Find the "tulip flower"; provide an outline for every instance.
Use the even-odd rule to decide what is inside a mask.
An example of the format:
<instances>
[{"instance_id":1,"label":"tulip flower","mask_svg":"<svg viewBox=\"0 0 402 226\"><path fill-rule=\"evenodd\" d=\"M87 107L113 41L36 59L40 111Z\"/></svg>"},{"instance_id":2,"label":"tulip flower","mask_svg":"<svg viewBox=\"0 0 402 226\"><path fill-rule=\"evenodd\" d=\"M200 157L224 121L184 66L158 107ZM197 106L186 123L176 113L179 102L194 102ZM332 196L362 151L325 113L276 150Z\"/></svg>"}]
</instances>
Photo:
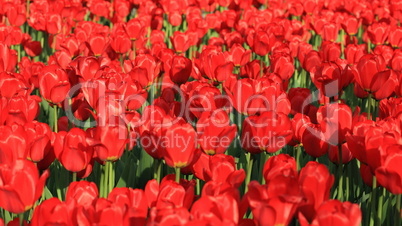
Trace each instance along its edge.
<instances>
[{"instance_id":1,"label":"tulip flower","mask_svg":"<svg viewBox=\"0 0 402 226\"><path fill-rule=\"evenodd\" d=\"M302 214L307 220L311 222L314 218L318 209L322 203L329 199L330 195L331 188L334 183L334 176L330 173L325 165L315 162L310 161L307 164L300 172L299 179L299 185L302 193L305 198L300 204L299 208L300 214Z\"/></svg>"},{"instance_id":2,"label":"tulip flower","mask_svg":"<svg viewBox=\"0 0 402 226\"><path fill-rule=\"evenodd\" d=\"M41 94L43 98L49 102L54 104L58 104L62 102L65 98L70 89L70 85L67 74L64 70L55 65L54 65L44 67L39 79L39 89Z\"/></svg>"},{"instance_id":3,"label":"tulip flower","mask_svg":"<svg viewBox=\"0 0 402 226\"><path fill-rule=\"evenodd\" d=\"M361 224L362 214L358 205L348 202L342 202L338 200L329 200L321 205L317 211L316 218L313 220L312 225L329 225L333 226L340 225L344 225L357 226ZM301 225L311 225L304 221L300 221Z\"/></svg>"},{"instance_id":4,"label":"tulip flower","mask_svg":"<svg viewBox=\"0 0 402 226\"><path fill-rule=\"evenodd\" d=\"M195 145L196 133L193 127L182 119L180 119L169 128L164 128L166 131L163 136L164 142L161 144L166 143L164 147L165 151L164 159L165 159L167 165L176 168L182 168L190 164L193 158L196 146Z\"/></svg>"},{"instance_id":5,"label":"tulip flower","mask_svg":"<svg viewBox=\"0 0 402 226\"><path fill-rule=\"evenodd\" d=\"M263 151L267 151L269 153L273 153L277 151L289 143L292 138L293 134L291 122L285 114L281 113L276 113L272 111L267 111L258 116L251 116L246 119L243 124L241 138L241 142L242 146L247 152L254 153L259 153Z\"/></svg>"},{"instance_id":6,"label":"tulip flower","mask_svg":"<svg viewBox=\"0 0 402 226\"><path fill-rule=\"evenodd\" d=\"M236 125L230 125L230 120L228 114L224 111L216 110L211 113L207 112L201 116L197 123L197 133L199 133L199 144L205 153L210 154L221 154L225 152L232 142L236 134L237 130Z\"/></svg>"},{"instance_id":7,"label":"tulip flower","mask_svg":"<svg viewBox=\"0 0 402 226\"><path fill-rule=\"evenodd\" d=\"M78 172L83 170L87 167L93 156L93 147L94 143L87 135L84 131L78 128L72 128L68 133L63 131L58 133L54 144L54 149L56 157L68 171L74 172Z\"/></svg>"},{"instance_id":8,"label":"tulip flower","mask_svg":"<svg viewBox=\"0 0 402 226\"><path fill-rule=\"evenodd\" d=\"M44 201L38 206L35 209L32 217L31 224L33 226L39 226L45 224L63 224L67 225L72 224L71 219L71 217L69 213L69 210L66 204L57 198L51 198Z\"/></svg>"},{"instance_id":9,"label":"tulip flower","mask_svg":"<svg viewBox=\"0 0 402 226\"><path fill-rule=\"evenodd\" d=\"M47 170L40 176L38 170L35 165L35 164L27 160L21 159L16 160L16 161L5 164L0 164L0 207L1 207L10 212L19 214L31 209L34 204L39 198L41 195L47 179L49 175L49 171Z\"/></svg>"}]
</instances>

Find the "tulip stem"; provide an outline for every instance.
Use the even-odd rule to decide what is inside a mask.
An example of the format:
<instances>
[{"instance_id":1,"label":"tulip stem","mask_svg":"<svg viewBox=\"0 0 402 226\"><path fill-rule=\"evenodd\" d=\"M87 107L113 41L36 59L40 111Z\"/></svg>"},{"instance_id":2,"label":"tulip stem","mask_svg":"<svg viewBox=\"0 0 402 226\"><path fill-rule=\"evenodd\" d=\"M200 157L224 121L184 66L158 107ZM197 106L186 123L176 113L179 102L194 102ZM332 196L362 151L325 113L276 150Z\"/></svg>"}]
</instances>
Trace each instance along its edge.
<instances>
[{"instance_id":1,"label":"tulip stem","mask_svg":"<svg viewBox=\"0 0 402 226\"><path fill-rule=\"evenodd\" d=\"M114 173L113 162L111 161L107 161L106 164L108 171L108 175L107 173L108 179L108 184L107 182L108 187L107 191L105 195L105 197L107 197L109 193L113 190L114 186Z\"/></svg>"},{"instance_id":2,"label":"tulip stem","mask_svg":"<svg viewBox=\"0 0 402 226\"><path fill-rule=\"evenodd\" d=\"M402 195L400 194L398 195L396 195L396 207L395 222L396 222L395 225L400 225L401 223L401 201Z\"/></svg>"},{"instance_id":3,"label":"tulip stem","mask_svg":"<svg viewBox=\"0 0 402 226\"><path fill-rule=\"evenodd\" d=\"M180 183L180 169L181 168L177 167L175 169L175 181L178 183Z\"/></svg>"},{"instance_id":4,"label":"tulip stem","mask_svg":"<svg viewBox=\"0 0 402 226\"><path fill-rule=\"evenodd\" d=\"M247 193L248 189L248 185L250 182L252 170L254 160L254 156L250 153L249 152L246 154L247 164L248 162L247 168L247 172L245 182L245 193Z\"/></svg>"},{"instance_id":5,"label":"tulip stem","mask_svg":"<svg viewBox=\"0 0 402 226\"><path fill-rule=\"evenodd\" d=\"M19 225L22 226L24 225L24 213L17 214L19 215Z\"/></svg>"},{"instance_id":6,"label":"tulip stem","mask_svg":"<svg viewBox=\"0 0 402 226\"><path fill-rule=\"evenodd\" d=\"M375 177L373 177L372 189L370 207L370 226L376 225L375 223L376 219L375 212L376 212L375 207L376 199L377 201L376 194L377 196L376 192L377 182Z\"/></svg>"},{"instance_id":7,"label":"tulip stem","mask_svg":"<svg viewBox=\"0 0 402 226\"><path fill-rule=\"evenodd\" d=\"M75 182L77 181L77 174L78 173L74 172L72 174L72 181Z\"/></svg>"},{"instance_id":8,"label":"tulip stem","mask_svg":"<svg viewBox=\"0 0 402 226\"><path fill-rule=\"evenodd\" d=\"M378 208L377 214L377 218L376 225L381 225L383 208L383 201L385 194L383 191L382 194L379 194L378 199L378 203L377 210ZM380 186L380 190L384 191L385 190L381 187Z\"/></svg>"},{"instance_id":9,"label":"tulip stem","mask_svg":"<svg viewBox=\"0 0 402 226\"><path fill-rule=\"evenodd\" d=\"M338 188L338 199L341 201L343 201L343 169L342 148L342 144L339 144L338 147L338 155L339 159L338 172L339 181Z\"/></svg>"},{"instance_id":10,"label":"tulip stem","mask_svg":"<svg viewBox=\"0 0 402 226\"><path fill-rule=\"evenodd\" d=\"M296 158L297 170L299 171L301 168L300 157L301 159L301 144L300 144L296 147L295 148L296 154Z\"/></svg>"},{"instance_id":11,"label":"tulip stem","mask_svg":"<svg viewBox=\"0 0 402 226\"><path fill-rule=\"evenodd\" d=\"M367 103L368 101L367 105L368 109L367 110L367 119L371 120L372 116L371 118L371 104L372 100L372 96L371 92L368 96Z\"/></svg>"},{"instance_id":12,"label":"tulip stem","mask_svg":"<svg viewBox=\"0 0 402 226\"><path fill-rule=\"evenodd\" d=\"M162 165L162 161L159 159L155 159L154 162L154 179L156 179L158 183L160 182L161 172Z\"/></svg>"},{"instance_id":13,"label":"tulip stem","mask_svg":"<svg viewBox=\"0 0 402 226\"><path fill-rule=\"evenodd\" d=\"M58 110L57 105L55 105L53 106L54 114L54 132L57 133L58 131Z\"/></svg>"},{"instance_id":14,"label":"tulip stem","mask_svg":"<svg viewBox=\"0 0 402 226\"><path fill-rule=\"evenodd\" d=\"M100 197L106 198L105 197L107 182L107 165L105 164L106 165L102 165L101 167L102 171L101 169L100 187Z\"/></svg>"}]
</instances>

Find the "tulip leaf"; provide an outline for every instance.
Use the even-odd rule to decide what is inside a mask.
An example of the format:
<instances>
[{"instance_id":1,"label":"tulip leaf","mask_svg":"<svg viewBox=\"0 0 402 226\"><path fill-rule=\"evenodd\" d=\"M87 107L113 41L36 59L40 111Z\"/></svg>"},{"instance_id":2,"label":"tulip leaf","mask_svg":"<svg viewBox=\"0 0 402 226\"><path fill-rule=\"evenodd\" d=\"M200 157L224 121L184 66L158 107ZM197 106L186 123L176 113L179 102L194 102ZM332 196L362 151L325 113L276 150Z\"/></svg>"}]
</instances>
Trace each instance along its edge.
<instances>
[{"instance_id":1,"label":"tulip leaf","mask_svg":"<svg viewBox=\"0 0 402 226\"><path fill-rule=\"evenodd\" d=\"M44 200L45 200L49 199L53 197L52 193L50 191L46 185L44 188L44 192L43 190L44 194Z\"/></svg>"}]
</instances>

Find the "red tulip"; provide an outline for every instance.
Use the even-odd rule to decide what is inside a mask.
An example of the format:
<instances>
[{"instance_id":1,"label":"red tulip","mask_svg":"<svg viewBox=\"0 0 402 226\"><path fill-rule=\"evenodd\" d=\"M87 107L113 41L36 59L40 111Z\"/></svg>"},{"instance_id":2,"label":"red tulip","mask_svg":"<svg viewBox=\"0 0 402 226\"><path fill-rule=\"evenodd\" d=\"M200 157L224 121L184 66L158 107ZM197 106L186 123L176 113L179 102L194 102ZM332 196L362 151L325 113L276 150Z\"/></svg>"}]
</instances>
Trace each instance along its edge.
<instances>
[{"instance_id":1,"label":"red tulip","mask_svg":"<svg viewBox=\"0 0 402 226\"><path fill-rule=\"evenodd\" d=\"M194 203L191 209L191 213L194 218L193 221L197 222L198 221L203 221L207 224L217 225L222 224L228 224L237 225L239 221L239 216L238 205L236 201L233 197L226 193L218 196L203 196L198 200Z\"/></svg>"},{"instance_id":2,"label":"red tulip","mask_svg":"<svg viewBox=\"0 0 402 226\"><path fill-rule=\"evenodd\" d=\"M98 199L98 189L95 183L86 181L80 181L76 182L72 182L68 187L65 200L66 204L69 205L71 204L76 207L83 207L86 209L92 207L97 199Z\"/></svg>"},{"instance_id":3,"label":"red tulip","mask_svg":"<svg viewBox=\"0 0 402 226\"><path fill-rule=\"evenodd\" d=\"M360 87L369 92L373 91L377 91L384 84L382 83L386 81L385 74L379 72L386 70L386 64L384 59L382 56L370 54L367 54L360 58L359 62L357 65L357 69L358 73L355 78L356 82L360 85ZM373 90L371 89L376 88Z\"/></svg>"},{"instance_id":4,"label":"red tulip","mask_svg":"<svg viewBox=\"0 0 402 226\"><path fill-rule=\"evenodd\" d=\"M341 144L345 141L345 137L347 133L351 131L352 125L352 111L348 105L344 104L332 103L334 104L329 104L322 106L318 109L317 115L317 119L321 126L321 128L326 138L326 141L333 145Z\"/></svg>"},{"instance_id":5,"label":"red tulip","mask_svg":"<svg viewBox=\"0 0 402 226\"><path fill-rule=\"evenodd\" d=\"M178 84L182 84L186 82L190 76L192 69L192 64L191 60L183 56L174 56L171 61L169 73L170 78L174 83Z\"/></svg>"},{"instance_id":6,"label":"red tulip","mask_svg":"<svg viewBox=\"0 0 402 226\"><path fill-rule=\"evenodd\" d=\"M180 87L183 93L186 104L188 107L184 113L187 120L191 119L193 115L199 119L203 113L208 111L208 112L212 111L216 109L229 108L229 100L226 98L221 98L221 92L215 87L210 84L204 82L195 81L189 82L184 84Z\"/></svg>"},{"instance_id":7,"label":"red tulip","mask_svg":"<svg viewBox=\"0 0 402 226\"><path fill-rule=\"evenodd\" d=\"M111 37L110 45L114 51L120 54L124 54L128 52L131 48L132 47L132 43L129 37L122 26L122 25L118 26L115 26L112 34Z\"/></svg>"},{"instance_id":8,"label":"red tulip","mask_svg":"<svg viewBox=\"0 0 402 226\"><path fill-rule=\"evenodd\" d=\"M52 134L51 135L51 130L48 124L35 121L25 124L25 129L27 136L27 158L34 162L38 162L44 159L47 155L51 154L52 150L51 138Z\"/></svg>"},{"instance_id":9,"label":"red tulip","mask_svg":"<svg viewBox=\"0 0 402 226\"><path fill-rule=\"evenodd\" d=\"M389 25L384 22L380 22L382 23L374 23L367 28L368 37L373 44L379 45L385 43L386 40L388 36L389 30Z\"/></svg>"},{"instance_id":10,"label":"red tulip","mask_svg":"<svg viewBox=\"0 0 402 226\"><path fill-rule=\"evenodd\" d=\"M299 185L302 193L304 197L304 201L300 203L299 209L300 213L311 223L316 215L317 210L318 210L322 203L329 199L330 195L331 188L334 182L334 176L330 173L325 165L315 162L310 161L301 170L299 176Z\"/></svg>"},{"instance_id":11,"label":"red tulip","mask_svg":"<svg viewBox=\"0 0 402 226\"><path fill-rule=\"evenodd\" d=\"M134 41L138 39L141 36L145 29L144 22L139 18L135 18L131 19L126 23L125 27L124 27L126 32L130 39L130 40Z\"/></svg>"},{"instance_id":12,"label":"red tulip","mask_svg":"<svg viewBox=\"0 0 402 226\"><path fill-rule=\"evenodd\" d=\"M0 206L10 212L19 214L31 209L34 204L40 197L45 186L45 182L49 175L49 171L47 170L40 176L35 164L27 160L19 159L8 164L0 164Z\"/></svg>"},{"instance_id":13,"label":"red tulip","mask_svg":"<svg viewBox=\"0 0 402 226\"><path fill-rule=\"evenodd\" d=\"M17 53L15 50L11 50L8 46L0 42L0 65L0 72L6 71L10 71L10 72L14 71L14 69L17 63Z\"/></svg>"},{"instance_id":14,"label":"red tulip","mask_svg":"<svg viewBox=\"0 0 402 226\"><path fill-rule=\"evenodd\" d=\"M253 41L252 45L250 45L255 53L260 56L264 56L268 54L269 53L272 47L274 39L275 41L275 36L264 31L256 31L254 34Z\"/></svg>"},{"instance_id":15,"label":"red tulip","mask_svg":"<svg viewBox=\"0 0 402 226\"><path fill-rule=\"evenodd\" d=\"M402 159L402 145L398 145L396 146L392 146L393 149L398 149L393 151L394 152L385 158L385 162L379 167L375 171L375 175L379 184L385 187L389 191L394 194L402 194L402 171L400 166L400 162Z\"/></svg>"},{"instance_id":16,"label":"red tulip","mask_svg":"<svg viewBox=\"0 0 402 226\"><path fill-rule=\"evenodd\" d=\"M97 157L102 161L115 161L119 159L122 155L125 147L128 141L128 131L126 125L121 121L117 119L115 123L110 122L105 125L98 125L97 127L90 131L92 138L94 138L97 143L94 147L95 152Z\"/></svg>"},{"instance_id":17,"label":"red tulip","mask_svg":"<svg viewBox=\"0 0 402 226\"><path fill-rule=\"evenodd\" d=\"M196 133L193 127L182 119L180 119L169 128L164 128L166 131L163 138L166 144L163 148L165 149L165 153L164 158L167 165L177 168L181 168L186 166L190 164L194 156L195 148Z\"/></svg>"},{"instance_id":18,"label":"red tulip","mask_svg":"<svg viewBox=\"0 0 402 226\"><path fill-rule=\"evenodd\" d=\"M179 54L184 53L189 49L190 45L189 38L190 38L187 33L184 33L179 31L175 31L170 39L172 43L174 50Z\"/></svg>"},{"instance_id":19,"label":"red tulip","mask_svg":"<svg viewBox=\"0 0 402 226\"><path fill-rule=\"evenodd\" d=\"M282 89L281 84L276 83L274 80L267 78L261 78L256 80L250 79L241 79L235 82L233 86L226 90L226 92L232 101L234 106L237 111L243 114L252 115L266 111L273 111L279 113L289 114L291 108L290 103L286 96L286 93Z\"/></svg>"},{"instance_id":20,"label":"red tulip","mask_svg":"<svg viewBox=\"0 0 402 226\"><path fill-rule=\"evenodd\" d=\"M233 44L229 51L229 53L232 59L231 59L236 67L243 66L250 61L251 55L251 50L246 50L238 43L234 43L236 44Z\"/></svg>"},{"instance_id":21,"label":"red tulip","mask_svg":"<svg viewBox=\"0 0 402 226\"><path fill-rule=\"evenodd\" d=\"M54 65L44 67L39 79L39 89L42 96L45 99L49 102L54 104L58 104L62 102L66 97L70 89L70 84L66 72L62 69L55 65Z\"/></svg>"},{"instance_id":22,"label":"red tulip","mask_svg":"<svg viewBox=\"0 0 402 226\"><path fill-rule=\"evenodd\" d=\"M297 186L297 178L288 177L280 175L270 181L269 185L260 185L255 181L250 182L249 186L249 190L246 196L254 218L260 225L288 225L296 211L298 205L302 199L301 198L299 190Z\"/></svg>"},{"instance_id":23,"label":"red tulip","mask_svg":"<svg viewBox=\"0 0 402 226\"><path fill-rule=\"evenodd\" d=\"M94 35L89 38L86 44L94 56L101 56L105 51L109 45L109 38L106 36L100 34L98 35Z\"/></svg>"},{"instance_id":24,"label":"red tulip","mask_svg":"<svg viewBox=\"0 0 402 226\"><path fill-rule=\"evenodd\" d=\"M31 224L33 226L39 226L45 224L61 224L68 225L72 224L71 219L71 215L70 217L68 206L63 202L57 198L51 198L44 201L38 206L35 209L32 217Z\"/></svg>"},{"instance_id":25,"label":"red tulip","mask_svg":"<svg viewBox=\"0 0 402 226\"><path fill-rule=\"evenodd\" d=\"M18 159L27 159L27 134L23 127L17 124L10 126L0 126L0 164L9 164L16 161Z\"/></svg>"},{"instance_id":26,"label":"red tulip","mask_svg":"<svg viewBox=\"0 0 402 226\"><path fill-rule=\"evenodd\" d=\"M388 36L388 40L392 47L397 48L402 46L402 28L398 26L392 26L390 30Z\"/></svg>"},{"instance_id":27,"label":"red tulip","mask_svg":"<svg viewBox=\"0 0 402 226\"><path fill-rule=\"evenodd\" d=\"M183 207L189 210L194 200L194 195L195 181L193 180L191 181L181 180L180 184L173 180L174 175L169 175L162 179L159 185L155 179L148 182L145 188L145 194L147 198L148 202L148 206L152 209L154 207L157 209L180 208Z\"/></svg>"},{"instance_id":28,"label":"red tulip","mask_svg":"<svg viewBox=\"0 0 402 226\"><path fill-rule=\"evenodd\" d=\"M229 61L229 60L225 53L223 53L215 48L211 47L203 50L199 58L195 60L195 63L205 77L216 82L222 82L226 80L232 73L234 66L233 62Z\"/></svg>"},{"instance_id":29,"label":"red tulip","mask_svg":"<svg viewBox=\"0 0 402 226\"><path fill-rule=\"evenodd\" d=\"M344 54L347 61L349 65L357 64L361 58L366 53L366 49L365 45L348 44L344 50Z\"/></svg>"},{"instance_id":30,"label":"red tulip","mask_svg":"<svg viewBox=\"0 0 402 226\"><path fill-rule=\"evenodd\" d=\"M341 25L342 27L348 35L353 35L357 34L358 30L358 29L360 26L361 20L353 16L348 16L341 21Z\"/></svg>"},{"instance_id":31,"label":"red tulip","mask_svg":"<svg viewBox=\"0 0 402 226\"><path fill-rule=\"evenodd\" d=\"M210 113L206 111L197 122L198 142L204 152L208 154L221 154L225 152L232 142L236 134L237 130L236 125L230 125L230 120L228 114L224 111L216 110Z\"/></svg>"},{"instance_id":32,"label":"red tulip","mask_svg":"<svg viewBox=\"0 0 402 226\"><path fill-rule=\"evenodd\" d=\"M131 63L133 63L132 68L131 70L127 70L132 79L138 81L144 88L147 87L152 84L159 75L160 69L160 65L158 61L156 61L156 59L150 55L146 54L141 54L136 57L134 62Z\"/></svg>"},{"instance_id":33,"label":"red tulip","mask_svg":"<svg viewBox=\"0 0 402 226\"><path fill-rule=\"evenodd\" d=\"M108 199L115 204L122 207L125 211L125 223L130 225L137 224L145 224L146 219L148 215L148 203L144 191L139 189L123 188L115 188L108 194Z\"/></svg>"},{"instance_id":34,"label":"red tulip","mask_svg":"<svg viewBox=\"0 0 402 226\"><path fill-rule=\"evenodd\" d=\"M286 154L278 154L280 155L270 157L266 163L264 164L263 173L264 178L266 182L268 182L272 179L279 175L283 175L293 177L297 177L297 175L296 162L294 158Z\"/></svg>"},{"instance_id":35,"label":"red tulip","mask_svg":"<svg viewBox=\"0 0 402 226\"><path fill-rule=\"evenodd\" d=\"M317 212L316 217L312 223L314 225L332 225L330 226L343 225L358 226L361 222L362 214L358 205L348 202L342 202L338 200L329 200L320 206ZM310 225L306 222L301 222L301 225Z\"/></svg>"},{"instance_id":36,"label":"red tulip","mask_svg":"<svg viewBox=\"0 0 402 226\"><path fill-rule=\"evenodd\" d=\"M282 80L286 81L291 78L295 70L293 63L293 59L290 55L281 53L277 53L270 56L271 67L270 65L271 72L278 74L282 79Z\"/></svg>"},{"instance_id":37,"label":"red tulip","mask_svg":"<svg viewBox=\"0 0 402 226\"><path fill-rule=\"evenodd\" d=\"M276 113L272 111L267 111L258 116L251 116L246 119L243 124L241 138L241 142L242 146L247 152L254 153L259 153L265 151L272 153L277 151L289 143L293 135L292 127L291 123L289 119L285 114L281 113Z\"/></svg>"},{"instance_id":38,"label":"red tulip","mask_svg":"<svg viewBox=\"0 0 402 226\"><path fill-rule=\"evenodd\" d=\"M311 93L310 89L306 88L291 88L288 93L288 98L291 104L291 111L290 113L295 116L298 112L299 113L307 114L311 104L313 102L312 100Z\"/></svg>"},{"instance_id":39,"label":"red tulip","mask_svg":"<svg viewBox=\"0 0 402 226\"><path fill-rule=\"evenodd\" d=\"M73 172L78 172L83 170L87 167L93 156L93 150L92 146L94 142L89 139L86 133L82 129L76 128L72 128L68 133L63 131L59 132L55 141L54 148L55 153L56 157L67 170Z\"/></svg>"},{"instance_id":40,"label":"red tulip","mask_svg":"<svg viewBox=\"0 0 402 226\"><path fill-rule=\"evenodd\" d=\"M341 54L341 48L339 44L333 42L325 41L321 44L321 47L319 53L321 57L324 62L327 61L336 61L340 58Z\"/></svg>"}]
</instances>

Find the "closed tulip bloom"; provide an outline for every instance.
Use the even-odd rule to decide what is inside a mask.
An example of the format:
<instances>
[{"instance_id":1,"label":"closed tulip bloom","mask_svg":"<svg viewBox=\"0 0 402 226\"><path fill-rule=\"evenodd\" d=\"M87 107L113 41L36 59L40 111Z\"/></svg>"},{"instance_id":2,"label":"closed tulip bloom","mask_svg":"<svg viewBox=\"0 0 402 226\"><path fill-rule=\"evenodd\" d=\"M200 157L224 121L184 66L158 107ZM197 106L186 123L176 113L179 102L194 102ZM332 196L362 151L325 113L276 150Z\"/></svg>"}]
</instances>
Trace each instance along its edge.
<instances>
[{"instance_id":1,"label":"closed tulip bloom","mask_svg":"<svg viewBox=\"0 0 402 226\"><path fill-rule=\"evenodd\" d=\"M267 151L269 153L273 153L279 150L291 141L293 135L292 126L291 122L287 115L280 113L276 113L272 111L267 111L258 116L257 115L248 117L244 122L241 137L241 143L243 148L247 151L251 153L259 153L263 151Z\"/></svg>"},{"instance_id":2,"label":"closed tulip bloom","mask_svg":"<svg viewBox=\"0 0 402 226\"><path fill-rule=\"evenodd\" d=\"M376 177L380 185L384 186L387 190L394 194L402 194L402 170L400 166L400 164L402 160L402 145L398 145L399 151L387 157L383 165L376 169L375 174Z\"/></svg>"},{"instance_id":3,"label":"closed tulip bloom","mask_svg":"<svg viewBox=\"0 0 402 226\"><path fill-rule=\"evenodd\" d=\"M102 126L98 126L90 132L92 133L92 137L98 142L94 146L94 150L98 158L102 161L115 161L119 159L122 155L125 147L128 141L128 132L127 128L123 122L119 121L115 125L108 123Z\"/></svg>"},{"instance_id":4,"label":"closed tulip bloom","mask_svg":"<svg viewBox=\"0 0 402 226\"><path fill-rule=\"evenodd\" d=\"M0 206L6 210L13 213L19 214L31 209L34 204L39 198L41 195L47 179L49 175L49 171L47 169L40 177L38 170L33 162L23 159L19 159L9 164L0 164Z\"/></svg>"},{"instance_id":5,"label":"closed tulip bloom","mask_svg":"<svg viewBox=\"0 0 402 226\"><path fill-rule=\"evenodd\" d=\"M320 206L317 212L316 217L312 223L312 225L324 226L337 226L341 225L356 226L360 225L362 216L362 214L358 204L354 204L349 202L342 202L338 200L331 200L326 202ZM301 226L310 225L306 222L301 222Z\"/></svg>"},{"instance_id":6,"label":"closed tulip bloom","mask_svg":"<svg viewBox=\"0 0 402 226\"><path fill-rule=\"evenodd\" d=\"M385 60L382 56L370 54L367 54L360 58L360 59L357 65L357 69L358 73L354 76L356 81L360 86L364 90L370 92L372 91L372 87L377 83L382 83L383 81L384 80L379 80L377 81L378 74L377 73L385 70L386 69L386 65Z\"/></svg>"},{"instance_id":7,"label":"closed tulip bloom","mask_svg":"<svg viewBox=\"0 0 402 226\"><path fill-rule=\"evenodd\" d=\"M49 102L54 104L58 104L62 102L65 98L70 89L70 85L67 73L61 68L56 65L52 65L50 66L44 67L39 79L39 89L41 94L43 98Z\"/></svg>"},{"instance_id":8,"label":"closed tulip bloom","mask_svg":"<svg viewBox=\"0 0 402 226\"><path fill-rule=\"evenodd\" d=\"M49 225L70 225L72 224L71 219L71 215L70 217L68 206L58 198L50 198L50 199L43 201L40 205L36 207L32 217L31 224L32 226Z\"/></svg>"},{"instance_id":9,"label":"closed tulip bloom","mask_svg":"<svg viewBox=\"0 0 402 226\"><path fill-rule=\"evenodd\" d=\"M34 162L38 162L44 159L51 151L52 146L51 143L51 130L48 124L43 123L35 121L25 124L25 128L27 136L27 158Z\"/></svg>"},{"instance_id":10,"label":"closed tulip bloom","mask_svg":"<svg viewBox=\"0 0 402 226\"><path fill-rule=\"evenodd\" d=\"M87 166L91 160L93 156L93 147L89 145L93 143L91 140L83 130L78 128L73 128L68 132L62 131L58 133L55 141L54 148L55 154L57 158L68 171L74 172L78 172L84 170Z\"/></svg>"},{"instance_id":11,"label":"closed tulip bloom","mask_svg":"<svg viewBox=\"0 0 402 226\"><path fill-rule=\"evenodd\" d=\"M195 143L196 137L196 133L193 127L189 124L184 121L184 119L180 119L179 121L175 123L169 128L163 128L167 130L166 131L163 138L166 142L166 145L164 147L166 152L164 158L167 165L177 168L181 168L185 167L190 164L193 158L195 151L196 146Z\"/></svg>"},{"instance_id":12,"label":"closed tulip bloom","mask_svg":"<svg viewBox=\"0 0 402 226\"><path fill-rule=\"evenodd\" d=\"M230 125L230 119L228 115L225 111L216 110L211 113L204 113L197 123L197 131L199 134L199 144L205 153L210 154L220 154L225 152L232 142L237 132L237 128L235 124Z\"/></svg>"},{"instance_id":13,"label":"closed tulip bloom","mask_svg":"<svg viewBox=\"0 0 402 226\"><path fill-rule=\"evenodd\" d=\"M292 157L286 154L280 154L276 156L273 156L270 158L268 160L264 165L263 172L263 174L265 181L268 181L276 176L285 174L286 175L295 177L297 176L296 163L295 159Z\"/></svg>"},{"instance_id":14,"label":"closed tulip bloom","mask_svg":"<svg viewBox=\"0 0 402 226\"><path fill-rule=\"evenodd\" d=\"M301 169L299 176L299 185L302 193L305 199L301 204L300 202L299 211L304 217L311 222L314 218L318 209L322 203L329 199L330 195L330 192L334 182L334 176L330 173L328 169L325 165L315 162L309 161L306 166Z\"/></svg>"},{"instance_id":15,"label":"closed tulip bloom","mask_svg":"<svg viewBox=\"0 0 402 226\"><path fill-rule=\"evenodd\" d=\"M174 56L171 61L171 66L169 71L169 75L172 81L177 84L182 84L186 82L187 82L188 78L189 78L192 71L192 61L189 59L183 56Z\"/></svg>"},{"instance_id":16,"label":"closed tulip bloom","mask_svg":"<svg viewBox=\"0 0 402 226\"><path fill-rule=\"evenodd\" d=\"M118 205L124 208L127 208L125 212L125 223L130 224L128 225L139 224L144 225L148 214L148 203L144 191L140 189L135 189L129 188L123 187L125 188L114 188L108 196L108 200L109 200Z\"/></svg>"}]
</instances>

